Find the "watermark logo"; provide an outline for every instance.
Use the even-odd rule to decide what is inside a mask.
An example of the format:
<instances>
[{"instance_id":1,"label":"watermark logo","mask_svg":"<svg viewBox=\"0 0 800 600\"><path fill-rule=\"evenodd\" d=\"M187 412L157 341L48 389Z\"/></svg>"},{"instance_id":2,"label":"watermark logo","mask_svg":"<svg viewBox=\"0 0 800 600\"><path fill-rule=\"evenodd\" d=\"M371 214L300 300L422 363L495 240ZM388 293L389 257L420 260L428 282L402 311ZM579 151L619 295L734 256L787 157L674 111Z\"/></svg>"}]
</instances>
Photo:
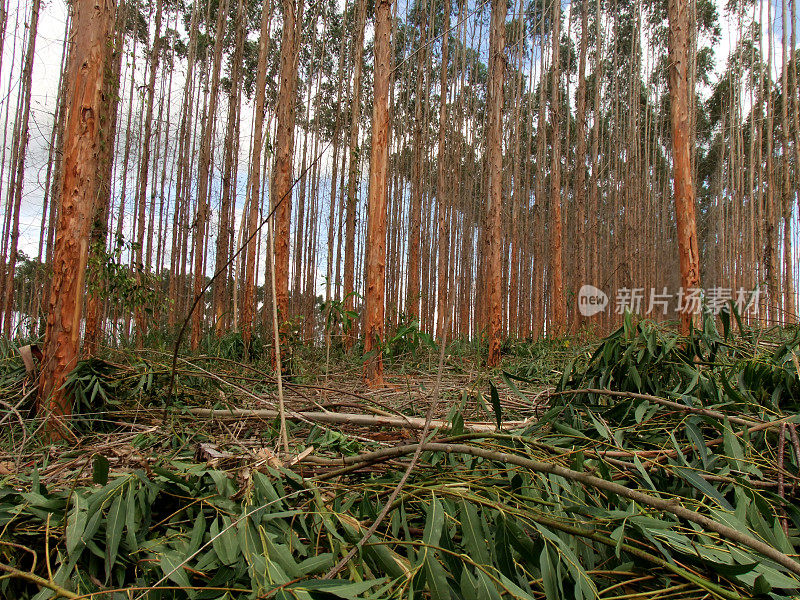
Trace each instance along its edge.
<instances>
[{"instance_id":1,"label":"watermark logo","mask_svg":"<svg viewBox=\"0 0 800 600\"><path fill-rule=\"evenodd\" d=\"M582 286L579 291L578 300L580 313L585 317L590 317L604 311L608 305L609 299L606 293L594 286L586 284Z\"/></svg>"},{"instance_id":2,"label":"watermark logo","mask_svg":"<svg viewBox=\"0 0 800 600\"><path fill-rule=\"evenodd\" d=\"M616 314L623 314L627 311L636 314L659 314L666 315L670 309L677 313L699 314L705 310L716 316L721 312L729 310L730 304L734 305L739 314L757 314L759 310L759 301L767 295L762 289L749 290L742 288L736 289L715 286L707 289L680 287L677 293L670 293L665 286L661 290L653 289L620 287L614 294L614 301L612 307L607 293L589 284L581 286L578 297L578 308L583 317L590 317L605 311L608 307Z\"/></svg>"}]
</instances>

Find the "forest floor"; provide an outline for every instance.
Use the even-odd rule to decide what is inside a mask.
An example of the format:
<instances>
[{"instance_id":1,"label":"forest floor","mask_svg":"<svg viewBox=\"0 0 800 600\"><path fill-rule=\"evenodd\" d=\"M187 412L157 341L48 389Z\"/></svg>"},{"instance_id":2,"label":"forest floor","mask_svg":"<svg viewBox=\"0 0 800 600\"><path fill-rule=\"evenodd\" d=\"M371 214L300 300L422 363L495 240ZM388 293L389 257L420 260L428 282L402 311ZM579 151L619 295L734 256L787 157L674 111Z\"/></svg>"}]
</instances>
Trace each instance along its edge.
<instances>
[{"instance_id":1,"label":"forest floor","mask_svg":"<svg viewBox=\"0 0 800 600\"><path fill-rule=\"evenodd\" d=\"M362 385L358 354L295 348L280 392L268 360L244 362L234 348L179 358L174 396L168 398L171 356L165 351L111 351L81 364L69 379L75 405L74 438L59 444L44 444L30 409L31 384L15 346L6 344L0 368L0 568L0 598L332 598L644 598L797 598L800 591L800 510L796 507L800 480L800 446L795 426L800 395L800 335L795 328L756 329L710 319L688 339L666 327L628 319L622 329L603 339L568 338L507 343L502 370L486 371L477 348L456 342L441 352L418 344L387 356L386 388L371 391ZM282 442L278 413L281 395L286 413L286 448Z\"/></svg>"}]
</instances>

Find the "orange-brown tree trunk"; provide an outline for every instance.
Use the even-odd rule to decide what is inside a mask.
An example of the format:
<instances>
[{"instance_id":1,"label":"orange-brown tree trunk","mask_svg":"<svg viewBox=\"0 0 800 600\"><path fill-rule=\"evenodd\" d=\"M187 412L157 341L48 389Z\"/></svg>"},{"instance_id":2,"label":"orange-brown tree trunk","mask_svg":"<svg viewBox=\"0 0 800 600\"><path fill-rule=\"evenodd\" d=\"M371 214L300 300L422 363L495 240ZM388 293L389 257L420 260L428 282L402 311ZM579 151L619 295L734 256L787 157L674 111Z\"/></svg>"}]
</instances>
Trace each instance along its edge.
<instances>
[{"instance_id":1,"label":"orange-brown tree trunk","mask_svg":"<svg viewBox=\"0 0 800 600\"><path fill-rule=\"evenodd\" d=\"M277 204L275 211L275 262L276 296L279 322L281 325L290 319L289 308L289 267L290 221L292 201L294 138L297 77L298 67L298 30L302 25L303 2L295 0L283 0L283 26L281 48L279 80L280 84L277 111L276 153L272 192L273 207Z\"/></svg>"},{"instance_id":2,"label":"orange-brown tree trunk","mask_svg":"<svg viewBox=\"0 0 800 600\"><path fill-rule=\"evenodd\" d=\"M552 329L548 333L559 334L563 329L565 322L565 311L563 289L563 234L561 196L561 149L560 116L561 110L559 94L560 70L560 31L561 9L560 2L554 2L553 6L551 39L552 37L551 106L552 142L552 157L550 181L550 210L549 225L551 229L550 244L550 256L551 322Z\"/></svg>"},{"instance_id":3,"label":"orange-brown tree trunk","mask_svg":"<svg viewBox=\"0 0 800 600\"><path fill-rule=\"evenodd\" d=\"M577 144L575 166L574 189L574 197L577 210L576 247L576 271L577 278L575 290L588 283L587 279L586 258L586 217L587 213L586 164L587 149L586 130L586 80L585 73L588 42L588 0L584 0L581 4L581 34L579 47L578 70L578 87L576 95L576 132ZM582 320L576 301L574 323L575 329L580 327Z\"/></svg>"},{"instance_id":4,"label":"orange-brown tree trunk","mask_svg":"<svg viewBox=\"0 0 800 600\"><path fill-rule=\"evenodd\" d=\"M103 250L107 242L108 219L111 200L111 180L113 169L115 143L117 124L116 118L119 101L119 89L124 43L124 35L127 11L120 10L115 19L115 38L107 59L107 68L104 76L108 101L104 105L101 120L105 126L101 131L101 141L102 153L99 158L98 173L99 192L95 203L90 244L90 252ZM103 304L105 300L104 287L108 282L102 279L94 289L89 288L89 296L87 301L84 343L83 349L85 354L91 356L96 352L103 336Z\"/></svg>"},{"instance_id":5,"label":"orange-brown tree trunk","mask_svg":"<svg viewBox=\"0 0 800 600\"><path fill-rule=\"evenodd\" d=\"M389 97L391 49L391 0L377 0L374 50L375 54L374 95L369 180L369 202L366 247L365 330L365 354L373 353L365 364L365 382L374 387L383 384L382 342L384 335L384 310L386 259L386 226L388 190L387 181L389 137Z\"/></svg>"},{"instance_id":6,"label":"orange-brown tree trunk","mask_svg":"<svg viewBox=\"0 0 800 600\"><path fill-rule=\"evenodd\" d=\"M68 76L67 108L60 209L52 262L53 273L43 354L44 358L39 383L39 407L48 420L48 430L54 437L62 433L63 423L71 413L71 402L63 387L66 376L75 365L79 357L81 319L88 247L94 204L100 183L97 175L102 151L100 116L107 101L104 71L110 46L115 13L114 1L75 0L74 15L70 37L71 43Z\"/></svg>"},{"instance_id":7,"label":"orange-brown tree trunk","mask_svg":"<svg viewBox=\"0 0 800 600\"><path fill-rule=\"evenodd\" d=\"M485 288L488 305L488 319L489 345L487 365L491 367L499 364L500 356L502 317L502 300L501 277L502 266L501 251L503 242L502 233L502 150L501 145L503 98L505 31L507 4L505 0L492 0L490 35L490 70L488 94L487 144L488 152L488 186L489 200L487 224L487 247Z\"/></svg>"},{"instance_id":8,"label":"orange-brown tree trunk","mask_svg":"<svg viewBox=\"0 0 800 600\"><path fill-rule=\"evenodd\" d=\"M422 21L417 48L417 77L415 93L414 124L412 154L411 191L410 204L410 218L408 244L409 252L405 312L409 319L419 318L420 312L420 272L421 258L420 254L421 234L421 224L423 185L422 179L423 157L423 102L427 41L427 15L423 12Z\"/></svg>"},{"instance_id":9,"label":"orange-brown tree trunk","mask_svg":"<svg viewBox=\"0 0 800 600\"><path fill-rule=\"evenodd\" d=\"M267 54L269 42L269 26L271 14L271 3L264 2L262 8L256 80L256 93L254 121L248 190L247 226L245 270L241 320L241 330L246 356L248 355L252 332L255 305L255 268L259 211L260 182L264 116L267 61Z\"/></svg>"},{"instance_id":10,"label":"orange-brown tree trunk","mask_svg":"<svg viewBox=\"0 0 800 600\"><path fill-rule=\"evenodd\" d=\"M235 203L235 184L237 177L236 169L238 162L236 158L239 148L241 89L241 75L245 32L244 27L244 19L245 13L244 0L238 0L235 27L235 50L232 58L231 87L229 99L227 126L224 150L222 193L219 220L219 231L216 247L216 263L215 272L223 271L225 272L214 281L213 298L215 333L219 338L223 333L226 323L230 321L229 314L231 304L228 300L227 293L230 288L228 278L231 249L230 237L231 231L231 205Z\"/></svg>"},{"instance_id":11,"label":"orange-brown tree trunk","mask_svg":"<svg viewBox=\"0 0 800 600\"><path fill-rule=\"evenodd\" d=\"M690 126L688 104L690 90L688 76L690 57L690 12L688 0L669 0L668 7L669 29L669 60L670 66L668 82L670 90L673 157L673 183L681 277L681 284L684 290L688 290L700 287L699 258L695 212L695 195L691 167ZM694 316L687 311L680 311L680 328L683 333L688 333Z\"/></svg>"}]
</instances>

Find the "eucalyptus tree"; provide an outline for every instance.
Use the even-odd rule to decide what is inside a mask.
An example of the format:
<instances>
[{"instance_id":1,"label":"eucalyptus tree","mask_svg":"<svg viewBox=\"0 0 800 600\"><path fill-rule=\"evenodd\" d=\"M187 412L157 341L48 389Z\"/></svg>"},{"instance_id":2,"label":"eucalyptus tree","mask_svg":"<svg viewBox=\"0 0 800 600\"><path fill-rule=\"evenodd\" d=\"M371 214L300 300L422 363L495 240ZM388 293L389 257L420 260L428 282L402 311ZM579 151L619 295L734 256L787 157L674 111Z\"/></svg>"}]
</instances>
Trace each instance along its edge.
<instances>
[{"instance_id":1,"label":"eucalyptus tree","mask_svg":"<svg viewBox=\"0 0 800 600\"><path fill-rule=\"evenodd\" d=\"M391 78L390 66L391 56L391 0L376 0L375 25L374 63L375 67L372 122L372 138L369 173L370 196L366 245L367 258L366 262L364 351L370 357L365 364L365 381L372 386L383 385L382 347L384 339L384 320L386 240L387 180L389 142L389 90Z\"/></svg>"},{"instance_id":2,"label":"eucalyptus tree","mask_svg":"<svg viewBox=\"0 0 800 600\"><path fill-rule=\"evenodd\" d=\"M94 201L98 195L100 182L98 174L103 141L103 129L99 118L109 100L104 79L109 49L113 43L113 27L116 7L111 0L100 2L76 0L71 35L73 42L69 57L66 127L64 139L64 164L60 200L60 208L52 261L53 275L43 353L47 358L43 365L39 380L39 404L47 416L49 430L56 438L65 434L62 420L71 414L71 401L64 388L65 377L75 367L79 354L85 278ZM111 120L117 116L106 113Z\"/></svg>"},{"instance_id":3,"label":"eucalyptus tree","mask_svg":"<svg viewBox=\"0 0 800 600\"><path fill-rule=\"evenodd\" d=\"M487 185L489 202L487 216L487 276L485 282L488 305L489 347L486 366L498 366L500 358L502 311L501 284L502 212L502 154L501 139L502 129L505 34L507 6L505 0L493 0L491 7L491 15L489 57L490 68L488 94L487 139L488 165L487 173L488 177Z\"/></svg>"}]
</instances>

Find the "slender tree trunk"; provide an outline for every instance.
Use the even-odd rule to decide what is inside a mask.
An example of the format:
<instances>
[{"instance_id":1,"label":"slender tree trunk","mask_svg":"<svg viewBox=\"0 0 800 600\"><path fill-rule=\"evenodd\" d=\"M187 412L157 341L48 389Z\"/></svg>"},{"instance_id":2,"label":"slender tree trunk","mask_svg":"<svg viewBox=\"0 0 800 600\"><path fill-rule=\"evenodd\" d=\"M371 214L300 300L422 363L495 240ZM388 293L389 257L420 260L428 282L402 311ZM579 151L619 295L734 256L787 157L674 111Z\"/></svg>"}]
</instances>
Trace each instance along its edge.
<instances>
[{"instance_id":1,"label":"slender tree trunk","mask_svg":"<svg viewBox=\"0 0 800 600\"><path fill-rule=\"evenodd\" d=\"M687 0L669 0L668 5L669 31L669 86L671 106L674 194L681 278L681 284L684 292L700 287L699 257L695 213L695 195L691 168L690 123L688 110L689 94L688 70L691 59L689 55L691 40L689 6ZM683 333L688 333L694 316L684 309L680 318L680 328Z\"/></svg>"},{"instance_id":2,"label":"slender tree trunk","mask_svg":"<svg viewBox=\"0 0 800 600\"><path fill-rule=\"evenodd\" d=\"M374 353L365 363L365 382L374 388L383 384L382 344L384 336L384 312L386 261L386 226L388 183L387 179L389 139L389 100L391 49L391 0L376 0L374 98L372 121L372 139L369 178L369 205L366 247L367 257L365 300L365 354Z\"/></svg>"},{"instance_id":3,"label":"slender tree trunk","mask_svg":"<svg viewBox=\"0 0 800 600\"><path fill-rule=\"evenodd\" d=\"M250 163L249 192L247 215L247 233L246 240L247 246L241 320L241 328L246 357L248 355L251 339L255 305L255 266L259 212L261 161L265 104L265 96L267 61L267 56L269 41L269 25L272 11L271 2L265 2L262 7L261 24L256 82L256 93L253 137Z\"/></svg>"},{"instance_id":4,"label":"slender tree trunk","mask_svg":"<svg viewBox=\"0 0 800 600\"><path fill-rule=\"evenodd\" d=\"M366 16L366 0L358 0L357 5L356 30L356 37L354 45L354 56L353 93L351 99L351 108L352 112L350 126L348 180L347 186L344 260L344 303L346 311L352 311L354 307L355 275L355 240L357 189L358 183L357 173L361 154L358 144L359 134L364 31ZM346 347L350 348L357 334L354 324L354 328L345 339Z\"/></svg>"},{"instance_id":5,"label":"slender tree trunk","mask_svg":"<svg viewBox=\"0 0 800 600\"><path fill-rule=\"evenodd\" d=\"M276 297L279 322L282 328L291 318L289 304L289 268L290 222L292 202L294 140L298 67L299 35L302 24L303 0L282 0L283 12L283 29L282 33L279 80L280 84L277 109L276 154L271 196L272 204L275 209L275 265Z\"/></svg>"},{"instance_id":6,"label":"slender tree trunk","mask_svg":"<svg viewBox=\"0 0 800 600\"><path fill-rule=\"evenodd\" d=\"M119 88L124 46L124 35L127 12L117 11L115 27L116 31L113 46L109 48L107 67L104 79L106 101L100 114L101 132L101 154L98 160L98 196L95 203L90 248L90 252L105 250L111 202L113 163L117 124L117 112L119 100ZM93 292L90 288L87 306L84 346L84 354L91 356L96 352L102 338L103 330L101 320L106 280L96 281Z\"/></svg>"},{"instance_id":7,"label":"slender tree trunk","mask_svg":"<svg viewBox=\"0 0 800 600\"><path fill-rule=\"evenodd\" d=\"M141 285L141 271L149 271L149 265L144 264L144 255L145 209L147 202L147 193L149 176L150 154L150 140L152 133L152 126L156 77L159 65L161 49L161 28L163 8L163 0L157 0L156 7L154 41L150 51L149 74L144 122L144 134L142 138L142 144L138 182L138 227L137 244L135 253L137 265L136 273L137 279L137 284ZM145 314L141 307L136 306L136 343L138 348L142 347L143 339L146 329Z\"/></svg>"},{"instance_id":8,"label":"slender tree trunk","mask_svg":"<svg viewBox=\"0 0 800 600\"><path fill-rule=\"evenodd\" d=\"M787 323L796 321L795 296L793 276L792 243L791 237L792 225L791 215L792 211L790 173L789 124L789 90L788 86L789 72L789 65L787 56L789 40L789 28L787 0L782 0L782 69L781 86L782 101L781 105L782 155L782 184L781 188L784 229L783 242L784 264L784 311L782 317L782 322ZM792 95L797 96L798 90L794 89Z\"/></svg>"},{"instance_id":9,"label":"slender tree trunk","mask_svg":"<svg viewBox=\"0 0 800 600\"><path fill-rule=\"evenodd\" d=\"M408 247L408 275L406 301L406 313L409 319L419 318L420 292L420 258L421 224L423 186L422 177L423 155L423 96L427 47L427 11L423 10L419 41L416 49L417 59L417 66L413 122L414 122L412 151L411 156L412 164L411 181L410 216Z\"/></svg>"},{"instance_id":10,"label":"slender tree trunk","mask_svg":"<svg viewBox=\"0 0 800 600\"><path fill-rule=\"evenodd\" d=\"M228 5L227 0L222 0L217 9L218 13L216 24L214 50L209 100L201 135L198 181L198 205L195 226L195 238L194 242L195 254L193 297L204 296L206 244L209 216L210 192L209 188L210 184L209 180L213 155L212 147L214 138L219 91L224 30ZM205 309L205 298L201 298L192 315L191 348L196 351L199 346Z\"/></svg>"},{"instance_id":11,"label":"slender tree trunk","mask_svg":"<svg viewBox=\"0 0 800 600\"><path fill-rule=\"evenodd\" d=\"M442 39L440 78L439 132L437 156L437 174L436 195L438 202L438 230L437 277L438 281L437 302L437 320L436 333L437 339L442 339L445 334L444 329L450 316L449 311L450 303L448 298L449 284L450 280L448 270L449 223L448 214L449 205L447 187L447 170L449 153L447 148L448 116L447 106L448 74L449 63L448 56L449 45L450 13L451 6L448 0L444 0L443 4L444 18L444 31Z\"/></svg>"},{"instance_id":12,"label":"slender tree trunk","mask_svg":"<svg viewBox=\"0 0 800 600\"><path fill-rule=\"evenodd\" d=\"M104 74L114 21L115 7L112 1L100 2L76 0L70 50L63 177L61 204L53 256L53 277L43 353L44 357L39 383L39 406L48 417L48 431L55 436L63 435L64 422L71 415L71 400L63 386L67 375L77 362L79 352L81 319L88 247L94 200L97 196L99 183L97 175L102 148L100 116L108 99L105 95Z\"/></svg>"},{"instance_id":13,"label":"slender tree trunk","mask_svg":"<svg viewBox=\"0 0 800 600\"><path fill-rule=\"evenodd\" d=\"M768 293L769 316L773 323L778 323L780 299L778 287L779 278L778 273L779 268L776 224L777 226L775 198L774 155L774 98L772 80L772 27L768 27L767 45L768 49L768 57L765 78L766 92L766 128L765 132L766 140L766 210L764 261L767 281ZM767 4L767 23L772 23L772 2Z\"/></svg>"},{"instance_id":14,"label":"slender tree trunk","mask_svg":"<svg viewBox=\"0 0 800 600\"><path fill-rule=\"evenodd\" d=\"M22 121L14 126L19 136L11 142L15 145L15 151L12 155L12 170L9 191L10 201L7 206L13 206L13 215L11 225L10 247L4 281L5 288L3 333L6 337L10 337L12 321L15 312L21 313L21 304L19 312L14 310L14 285L19 236L19 221L25 170L25 162L29 137L29 126L33 64L35 54L40 6L40 0L33 0L28 30L28 38L25 55L25 62L22 75L23 80L21 94L22 112L16 115Z\"/></svg>"},{"instance_id":15,"label":"slender tree trunk","mask_svg":"<svg viewBox=\"0 0 800 600\"><path fill-rule=\"evenodd\" d=\"M550 181L550 211L549 225L551 229L550 246L550 261L552 272L550 276L552 329L549 333L560 334L565 324L565 310L563 290L563 240L561 198L561 146L560 121L561 117L560 94L560 32L561 10L560 1L553 2L552 25L552 43L551 96L552 154Z\"/></svg>"},{"instance_id":16,"label":"slender tree trunk","mask_svg":"<svg viewBox=\"0 0 800 600\"><path fill-rule=\"evenodd\" d=\"M234 197L237 177L235 166L238 149L239 117L240 113L242 66L245 31L244 22L244 0L239 0L235 25L236 37L234 53L232 59L231 90L229 96L228 116L224 152L222 195L219 220L219 231L216 247L216 263L215 272L226 270L214 281L213 296L215 331L218 337L222 335L225 322L223 316L231 305L226 300L226 293L228 289L227 264L230 257L230 248L229 241L230 235L231 205L235 204Z\"/></svg>"},{"instance_id":17,"label":"slender tree trunk","mask_svg":"<svg viewBox=\"0 0 800 600\"><path fill-rule=\"evenodd\" d=\"M576 133L577 143L575 164L574 195L577 212L576 220L577 224L576 231L577 244L573 244L576 248L577 284L576 288L588 284L586 270L586 249L589 247L586 242L586 155L587 151L586 130L586 83L585 72L588 41L588 0L582 0L581 7L581 32L578 62L578 86L576 94ZM580 327L582 321L576 300L575 327ZM596 81L596 85L601 82Z\"/></svg>"},{"instance_id":18,"label":"slender tree trunk","mask_svg":"<svg viewBox=\"0 0 800 600\"><path fill-rule=\"evenodd\" d=\"M507 4L504 0L492 0L491 6L490 45L489 55L490 67L488 98L487 139L488 173L488 195L486 277L484 282L488 304L489 347L486 366L493 367L500 363L501 330L502 322L501 256L502 244L502 128L505 35Z\"/></svg>"}]
</instances>

